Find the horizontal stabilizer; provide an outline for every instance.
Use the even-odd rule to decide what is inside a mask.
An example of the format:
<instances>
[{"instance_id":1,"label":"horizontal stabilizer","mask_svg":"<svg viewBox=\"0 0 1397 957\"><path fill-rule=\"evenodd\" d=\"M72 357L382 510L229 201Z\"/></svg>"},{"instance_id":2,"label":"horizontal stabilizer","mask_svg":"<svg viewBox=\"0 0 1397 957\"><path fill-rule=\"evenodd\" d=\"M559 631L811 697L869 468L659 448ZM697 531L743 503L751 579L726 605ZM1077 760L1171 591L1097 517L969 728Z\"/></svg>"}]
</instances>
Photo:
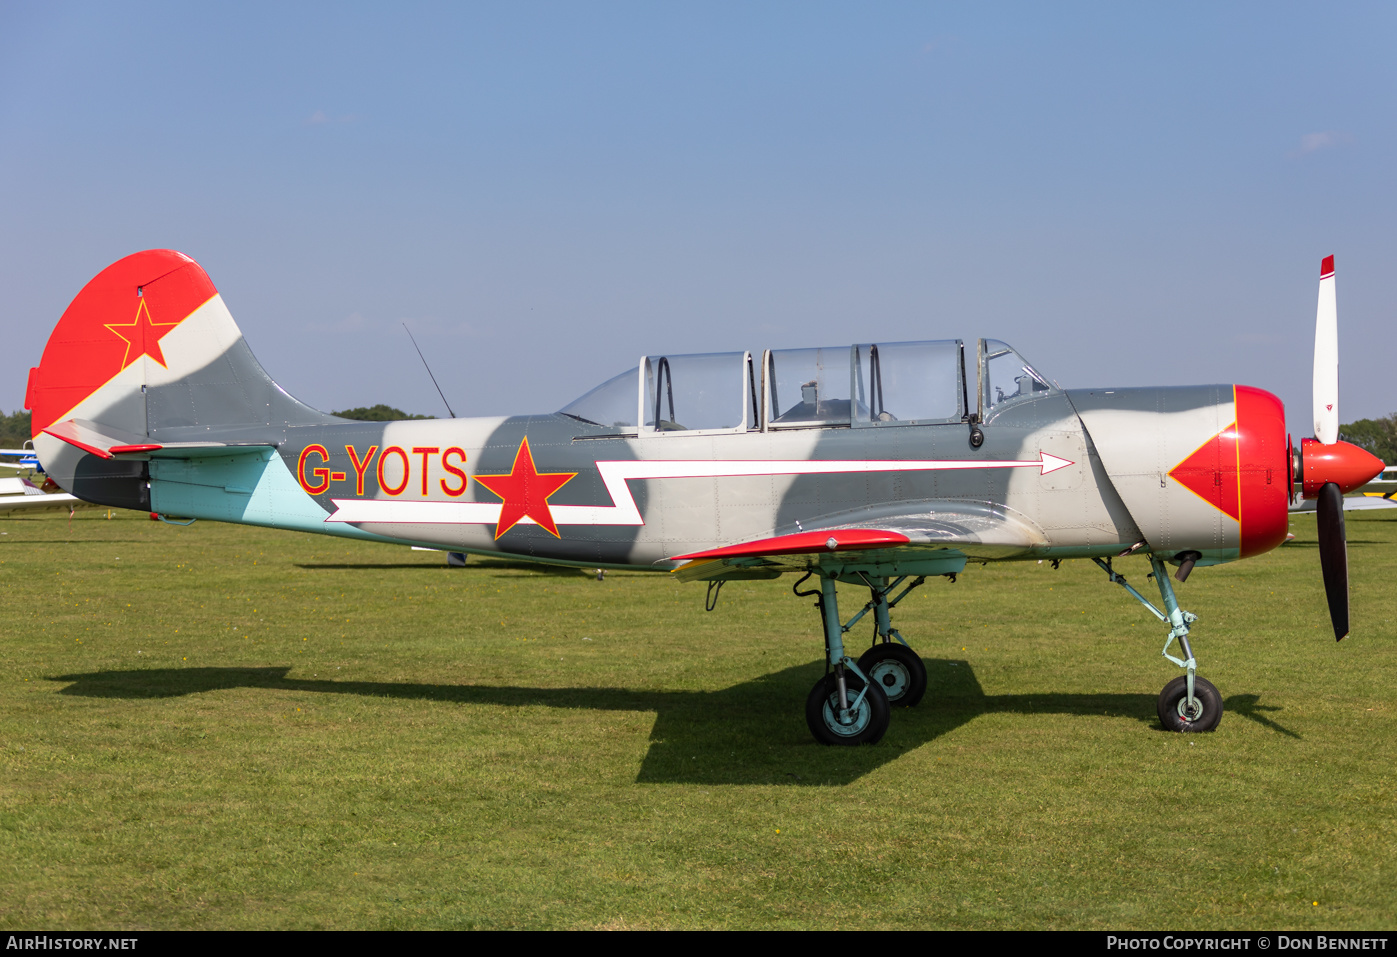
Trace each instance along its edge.
<instances>
[{"instance_id":1,"label":"horizontal stabilizer","mask_svg":"<svg viewBox=\"0 0 1397 957\"><path fill-rule=\"evenodd\" d=\"M152 442L149 437L80 419L70 419L48 426L43 432L92 455L105 459L144 454L165 458L189 458L225 449L264 448L274 447L262 442L241 444L204 441L198 442Z\"/></svg>"}]
</instances>

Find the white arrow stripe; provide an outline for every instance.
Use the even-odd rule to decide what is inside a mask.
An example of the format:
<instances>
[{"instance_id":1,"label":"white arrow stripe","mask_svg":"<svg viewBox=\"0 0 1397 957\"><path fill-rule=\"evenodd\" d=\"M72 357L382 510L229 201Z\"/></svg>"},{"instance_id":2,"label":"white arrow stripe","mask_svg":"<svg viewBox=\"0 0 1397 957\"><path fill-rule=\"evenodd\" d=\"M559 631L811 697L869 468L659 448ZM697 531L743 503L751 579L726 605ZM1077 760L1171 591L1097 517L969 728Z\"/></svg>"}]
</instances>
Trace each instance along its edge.
<instances>
[{"instance_id":1,"label":"white arrow stripe","mask_svg":"<svg viewBox=\"0 0 1397 957\"><path fill-rule=\"evenodd\" d=\"M592 525L637 526L645 524L627 484L630 480L868 473L1011 468L1039 468L1044 475L1075 463L1040 451L1040 459L1023 461L983 460L643 460L599 461L595 465L614 504L610 506L551 505L550 510L557 525ZM325 521L351 523L438 524L497 524L502 503L431 501L406 501L391 499L332 499L337 510ZM536 524L526 517L521 523Z\"/></svg>"}]
</instances>

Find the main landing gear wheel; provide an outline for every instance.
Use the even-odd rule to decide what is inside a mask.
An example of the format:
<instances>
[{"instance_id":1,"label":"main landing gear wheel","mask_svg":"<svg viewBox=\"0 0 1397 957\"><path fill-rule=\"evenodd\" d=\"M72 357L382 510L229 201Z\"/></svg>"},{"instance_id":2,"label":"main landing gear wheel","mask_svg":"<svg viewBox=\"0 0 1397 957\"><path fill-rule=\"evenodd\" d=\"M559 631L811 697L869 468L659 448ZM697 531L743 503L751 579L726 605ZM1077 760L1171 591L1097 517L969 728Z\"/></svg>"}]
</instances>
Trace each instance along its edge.
<instances>
[{"instance_id":1,"label":"main landing gear wheel","mask_svg":"<svg viewBox=\"0 0 1397 957\"><path fill-rule=\"evenodd\" d=\"M882 739L890 723L890 705L880 684L871 685L860 704L841 720L839 697L835 674L830 673L817 682L807 698L806 707L807 723L816 740L825 745L845 745L872 744ZM863 689L863 681L850 671L846 671L845 680L848 698L851 706Z\"/></svg>"},{"instance_id":2,"label":"main landing gear wheel","mask_svg":"<svg viewBox=\"0 0 1397 957\"><path fill-rule=\"evenodd\" d=\"M880 642L863 654L858 661L858 667L876 684L881 685L892 707L912 707L919 703L925 693L927 685L927 674L925 666L921 659L914 651L897 642Z\"/></svg>"},{"instance_id":3,"label":"main landing gear wheel","mask_svg":"<svg viewBox=\"0 0 1397 957\"><path fill-rule=\"evenodd\" d=\"M1194 695L1197 705L1191 707L1187 699L1187 676L1179 676L1166 685L1158 699L1157 712L1164 729L1179 732L1210 732L1216 728L1221 718L1223 710L1222 699L1216 687L1206 680L1195 676L1194 681Z\"/></svg>"}]
</instances>

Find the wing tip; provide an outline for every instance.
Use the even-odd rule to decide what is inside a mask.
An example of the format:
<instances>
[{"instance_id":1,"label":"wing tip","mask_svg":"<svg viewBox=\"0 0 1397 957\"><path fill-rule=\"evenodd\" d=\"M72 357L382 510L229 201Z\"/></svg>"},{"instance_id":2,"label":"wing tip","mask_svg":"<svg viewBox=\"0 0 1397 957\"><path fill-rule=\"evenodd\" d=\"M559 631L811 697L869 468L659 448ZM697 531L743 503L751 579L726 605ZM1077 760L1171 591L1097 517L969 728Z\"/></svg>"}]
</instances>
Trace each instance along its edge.
<instances>
[{"instance_id":1,"label":"wing tip","mask_svg":"<svg viewBox=\"0 0 1397 957\"><path fill-rule=\"evenodd\" d=\"M1321 279L1329 278L1333 276L1335 272L1335 256L1331 254L1322 260L1321 271Z\"/></svg>"}]
</instances>

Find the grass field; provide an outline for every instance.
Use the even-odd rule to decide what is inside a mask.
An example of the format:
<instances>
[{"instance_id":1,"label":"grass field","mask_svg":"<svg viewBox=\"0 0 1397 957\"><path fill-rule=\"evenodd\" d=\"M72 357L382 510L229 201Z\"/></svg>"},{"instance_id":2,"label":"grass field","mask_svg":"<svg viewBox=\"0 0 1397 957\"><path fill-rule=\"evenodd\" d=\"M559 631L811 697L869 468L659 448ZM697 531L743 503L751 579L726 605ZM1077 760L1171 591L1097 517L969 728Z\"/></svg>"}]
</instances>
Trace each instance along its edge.
<instances>
[{"instance_id":1,"label":"grass field","mask_svg":"<svg viewBox=\"0 0 1397 957\"><path fill-rule=\"evenodd\" d=\"M97 512L0 520L3 637L0 652L0 924L6 928L652 928L670 927L939 928L1397 928L1397 519L1350 515L1354 634L1336 647L1326 621L1312 516L1294 519L1297 542L1254 560L1196 572L1179 593L1199 618L1194 649L1228 707L1216 734L1179 736L1158 730L1155 695L1178 671L1158 657L1165 631L1088 562L972 568L958 583L931 581L902 605L894 622L928 661L932 688L919 708L897 712L882 744L850 750L817 746L804 726L803 699L821 671L815 611L783 581L729 584L715 613L703 612L703 588L656 575L611 573L600 583L579 572L484 560L449 570L438 553L200 522L186 529ZM1143 558L1119 563L1136 586L1146 585Z\"/></svg>"}]
</instances>

